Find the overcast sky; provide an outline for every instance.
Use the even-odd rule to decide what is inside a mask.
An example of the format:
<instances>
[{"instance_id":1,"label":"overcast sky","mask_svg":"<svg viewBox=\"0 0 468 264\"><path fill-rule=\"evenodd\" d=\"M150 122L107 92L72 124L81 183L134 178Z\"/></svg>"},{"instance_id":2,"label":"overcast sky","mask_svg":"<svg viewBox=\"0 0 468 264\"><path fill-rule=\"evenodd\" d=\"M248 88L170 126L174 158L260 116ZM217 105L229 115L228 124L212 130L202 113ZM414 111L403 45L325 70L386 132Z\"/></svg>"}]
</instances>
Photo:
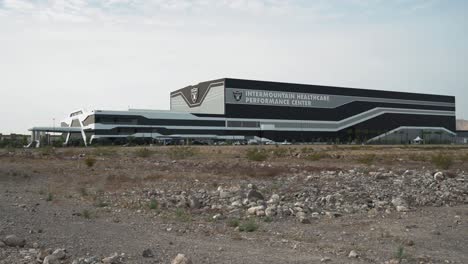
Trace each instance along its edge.
<instances>
[{"instance_id":1,"label":"overcast sky","mask_svg":"<svg viewBox=\"0 0 468 264\"><path fill-rule=\"evenodd\" d=\"M31 126L51 126L55 117L56 123L75 109L108 109L125 110L129 108L169 109L169 91L206 80L229 77L412 92L445 94L457 96L457 118L468 118L468 104L464 103L468 96L468 1L420 0L213 0L0 0L0 129L0 133L25 133Z\"/></svg>"}]
</instances>

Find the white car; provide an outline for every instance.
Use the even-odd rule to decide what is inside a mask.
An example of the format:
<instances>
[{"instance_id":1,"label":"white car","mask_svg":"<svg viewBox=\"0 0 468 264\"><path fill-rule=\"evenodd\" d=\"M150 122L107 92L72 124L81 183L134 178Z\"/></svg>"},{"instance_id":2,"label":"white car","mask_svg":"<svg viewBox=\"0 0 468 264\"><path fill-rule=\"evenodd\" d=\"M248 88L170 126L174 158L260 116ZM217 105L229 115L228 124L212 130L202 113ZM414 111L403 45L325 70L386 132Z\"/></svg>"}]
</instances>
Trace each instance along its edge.
<instances>
[{"instance_id":1,"label":"white car","mask_svg":"<svg viewBox=\"0 0 468 264\"><path fill-rule=\"evenodd\" d=\"M247 144L250 145L257 145L260 143L258 141L254 139L249 139L251 140L248 140Z\"/></svg>"}]
</instances>

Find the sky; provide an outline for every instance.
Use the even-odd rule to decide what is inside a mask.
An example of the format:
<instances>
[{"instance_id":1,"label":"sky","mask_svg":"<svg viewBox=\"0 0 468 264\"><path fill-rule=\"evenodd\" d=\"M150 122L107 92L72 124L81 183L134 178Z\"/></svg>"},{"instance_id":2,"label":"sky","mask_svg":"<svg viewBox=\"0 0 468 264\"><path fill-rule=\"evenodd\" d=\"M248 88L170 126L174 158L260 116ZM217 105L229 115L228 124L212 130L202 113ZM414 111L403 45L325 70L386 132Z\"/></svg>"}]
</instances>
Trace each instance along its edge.
<instances>
[{"instance_id":1,"label":"sky","mask_svg":"<svg viewBox=\"0 0 468 264\"><path fill-rule=\"evenodd\" d=\"M36 126L52 126L73 111L79 109L125 110L129 108L156 109L169 109L169 92L202 81L227 77L410 92L443 94L456 96L457 118L468 118L468 105L463 102L468 96L468 1L458 0L201 0L0 0L0 129L0 133L27 133L27 129Z\"/></svg>"}]
</instances>

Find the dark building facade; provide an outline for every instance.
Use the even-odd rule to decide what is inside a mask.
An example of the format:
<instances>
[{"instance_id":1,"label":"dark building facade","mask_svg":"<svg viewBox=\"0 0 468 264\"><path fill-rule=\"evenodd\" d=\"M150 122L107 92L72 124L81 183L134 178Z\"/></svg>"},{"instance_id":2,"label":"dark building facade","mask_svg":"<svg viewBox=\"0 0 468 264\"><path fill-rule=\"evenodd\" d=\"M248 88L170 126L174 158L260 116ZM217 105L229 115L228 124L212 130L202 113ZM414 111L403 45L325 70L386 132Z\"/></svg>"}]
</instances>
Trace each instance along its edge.
<instances>
[{"instance_id":1,"label":"dark building facade","mask_svg":"<svg viewBox=\"0 0 468 264\"><path fill-rule=\"evenodd\" d=\"M455 136L455 97L451 96L348 88L224 78L188 86L170 93L171 107L170 111L146 110L112 111L101 110L87 111L82 110L74 112L62 122L62 126L82 128L81 135L85 141L114 140L130 137L151 138L202 138L220 140L239 140L255 138L275 141L304 142L386 142L401 143L408 142L418 136L430 141L448 141Z\"/></svg>"}]
</instances>

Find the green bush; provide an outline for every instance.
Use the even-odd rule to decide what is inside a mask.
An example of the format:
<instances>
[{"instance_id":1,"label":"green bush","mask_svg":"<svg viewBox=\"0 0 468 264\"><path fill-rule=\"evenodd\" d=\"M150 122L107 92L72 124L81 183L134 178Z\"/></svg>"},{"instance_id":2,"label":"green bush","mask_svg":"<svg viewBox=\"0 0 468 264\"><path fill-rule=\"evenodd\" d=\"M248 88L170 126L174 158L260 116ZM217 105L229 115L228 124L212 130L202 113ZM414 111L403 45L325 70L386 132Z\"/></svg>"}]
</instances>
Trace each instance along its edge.
<instances>
[{"instance_id":1,"label":"green bush","mask_svg":"<svg viewBox=\"0 0 468 264\"><path fill-rule=\"evenodd\" d=\"M432 156L432 164L434 164L437 168L442 169L448 169L452 166L453 162L453 156L447 154L439 153L436 155Z\"/></svg>"},{"instance_id":2,"label":"green bush","mask_svg":"<svg viewBox=\"0 0 468 264\"><path fill-rule=\"evenodd\" d=\"M135 151L135 155L138 157L144 158L151 157L149 156L153 155L153 151L152 151L147 148L140 148Z\"/></svg>"},{"instance_id":3,"label":"green bush","mask_svg":"<svg viewBox=\"0 0 468 264\"><path fill-rule=\"evenodd\" d=\"M63 147L65 140L63 137L59 137L61 138L55 139L52 143L53 147L57 148L59 147Z\"/></svg>"},{"instance_id":4,"label":"green bush","mask_svg":"<svg viewBox=\"0 0 468 264\"><path fill-rule=\"evenodd\" d=\"M52 193L48 193L46 200L47 201L52 201L53 199L54 198Z\"/></svg>"},{"instance_id":5,"label":"green bush","mask_svg":"<svg viewBox=\"0 0 468 264\"><path fill-rule=\"evenodd\" d=\"M266 150L264 149L253 148L248 150L247 151L246 156L248 160L255 161L264 161L268 159L268 154Z\"/></svg>"},{"instance_id":6,"label":"green bush","mask_svg":"<svg viewBox=\"0 0 468 264\"><path fill-rule=\"evenodd\" d=\"M158 209L158 204L157 200L153 199L152 199L149 204L150 205L148 205L151 210L155 210Z\"/></svg>"},{"instance_id":7,"label":"green bush","mask_svg":"<svg viewBox=\"0 0 468 264\"><path fill-rule=\"evenodd\" d=\"M252 219L247 220L249 221L243 222L243 223L239 225L239 231L244 232L252 232L256 231L259 227L257 223Z\"/></svg>"},{"instance_id":8,"label":"green bush","mask_svg":"<svg viewBox=\"0 0 468 264\"><path fill-rule=\"evenodd\" d=\"M197 153L196 149L192 147L182 146L176 146L178 147L173 147L168 150L168 154L171 159L184 159L190 157L195 156Z\"/></svg>"},{"instance_id":9,"label":"green bush","mask_svg":"<svg viewBox=\"0 0 468 264\"><path fill-rule=\"evenodd\" d=\"M92 158L94 157L88 156L85 159L85 164L89 167L93 167L95 165L96 161L96 159Z\"/></svg>"}]
</instances>

